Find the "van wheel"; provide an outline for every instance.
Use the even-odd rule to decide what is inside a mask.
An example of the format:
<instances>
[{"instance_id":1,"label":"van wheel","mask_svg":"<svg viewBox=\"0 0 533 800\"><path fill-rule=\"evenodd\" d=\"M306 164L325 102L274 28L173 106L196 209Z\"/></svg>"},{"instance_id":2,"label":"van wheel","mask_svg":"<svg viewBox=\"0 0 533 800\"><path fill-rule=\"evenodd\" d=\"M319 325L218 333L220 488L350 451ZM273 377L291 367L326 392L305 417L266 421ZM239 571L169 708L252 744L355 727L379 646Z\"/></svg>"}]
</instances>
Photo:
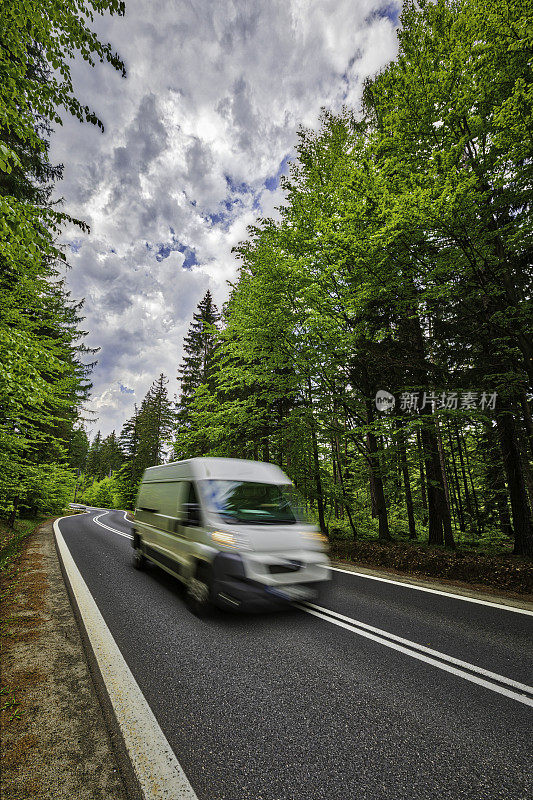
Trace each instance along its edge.
<instances>
[{"instance_id":1,"label":"van wheel","mask_svg":"<svg viewBox=\"0 0 533 800\"><path fill-rule=\"evenodd\" d=\"M133 560L133 565L135 569L140 570L144 570L146 566L146 559L141 549L137 548L134 553Z\"/></svg>"},{"instance_id":2,"label":"van wheel","mask_svg":"<svg viewBox=\"0 0 533 800\"><path fill-rule=\"evenodd\" d=\"M191 613L200 618L206 618L212 609L210 588L208 584L196 577L192 577L188 583L186 591L186 603Z\"/></svg>"}]
</instances>

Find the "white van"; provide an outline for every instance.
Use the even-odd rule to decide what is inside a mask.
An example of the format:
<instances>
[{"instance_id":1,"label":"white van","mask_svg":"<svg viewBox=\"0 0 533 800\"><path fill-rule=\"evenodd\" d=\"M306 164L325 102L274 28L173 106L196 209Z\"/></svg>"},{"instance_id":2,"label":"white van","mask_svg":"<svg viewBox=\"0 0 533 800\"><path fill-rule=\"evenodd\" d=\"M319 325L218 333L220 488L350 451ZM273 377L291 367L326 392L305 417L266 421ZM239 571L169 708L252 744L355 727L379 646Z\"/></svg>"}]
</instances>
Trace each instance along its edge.
<instances>
[{"instance_id":1,"label":"white van","mask_svg":"<svg viewBox=\"0 0 533 800\"><path fill-rule=\"evenodd\" d=\"M293 600L316 599L319 590L330 577L329 563L324 546L327 540L306 519L291 481L278 466L269 463L223 458L195 458L149 468L145 471L136 504L133 541L135 567L142 568L148 559L184 583L189 604L195 613L202 613L212 604L227 609L258 610L284 605Z\"/></svg>"}]
</instances>

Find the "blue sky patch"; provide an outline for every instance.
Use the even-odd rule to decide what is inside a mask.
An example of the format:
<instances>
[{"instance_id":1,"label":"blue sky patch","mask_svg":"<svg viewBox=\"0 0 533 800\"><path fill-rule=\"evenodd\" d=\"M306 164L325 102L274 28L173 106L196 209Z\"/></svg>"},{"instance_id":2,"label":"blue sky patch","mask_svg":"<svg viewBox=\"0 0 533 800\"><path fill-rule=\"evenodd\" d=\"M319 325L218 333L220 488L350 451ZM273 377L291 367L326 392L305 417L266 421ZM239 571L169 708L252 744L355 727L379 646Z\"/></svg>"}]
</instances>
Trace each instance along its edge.
<instances>
[{"instance_id":1,"label":"blue sky patch","mask_svg":"<svg viewBox=\"0 0 533 800\"><path fill-rule=\"evenodd\" d=\"M278 187L280 180L281 176L286 173L289 160L290 157L288 153L282 160L276 174L267 178L264 182L265 188L269 191L275 191Z\"/></svg>"},{"instance_id":2,"label":"blue sky patch","mask_svg":"<svg viewBox=\"0 0 533 800\"><path fill-rule=\"evenodd\" d=\"M251 186L245 182L236 183L229 174L225 174L224 177L229 188L232 193L243 194L251 193L253 190Z\"/></svg>"},{"instance_id":3,"label":"blue sky patch","mask_svg":"<svg viewBox=\"0 0 533 800\"><path fill-rule=\"evenodd\" d=\"M159 262L167 258L171 252L177 251L184 254L185 257L182 266L185 269L189 269L198 263L195 250L182 242L179 241L173 228L169 228L171 235L171 241L169 242L157 244L156 260Z\"/></svg>"}]
</instances>

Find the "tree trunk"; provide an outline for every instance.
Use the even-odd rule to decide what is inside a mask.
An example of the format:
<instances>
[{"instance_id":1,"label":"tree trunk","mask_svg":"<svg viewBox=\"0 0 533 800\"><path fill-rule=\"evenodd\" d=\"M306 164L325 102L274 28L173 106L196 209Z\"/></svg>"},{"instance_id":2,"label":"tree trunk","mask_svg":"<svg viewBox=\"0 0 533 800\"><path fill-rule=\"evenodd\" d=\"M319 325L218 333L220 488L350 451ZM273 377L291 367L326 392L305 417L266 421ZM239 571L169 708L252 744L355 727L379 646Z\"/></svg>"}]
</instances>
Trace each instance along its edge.
<instances>
[{"instance_id":1,"label":"tree trunk","mask_svg":"<svg viewBox=\"0 0 533 800\"><path fill-rule=\"evenodd\" d=\"M533 474L530 463L529 454L528 437L526 431L519 425L517 432L517 437L522 463L522 468L529 498L530 509L533 509Z\"/></svg>"},{"instance_id":2,"label":"tree trunk","mask_svg":"<svg viewBox=\"0 0 533 800\"><path fill-rule=\"evenodd\" d=\"M511 503L513 526L515 537L514 554L533 556L533 535L530 512L517 440L514 418L509 410L505 410L498 413L496 417L498 432Z\"/></svg>"},{"instance_id":3,"label":"tree trunk","mask_svg":"<svg viewBox=\"0 0 533 800\"><path fill-rule=\"evenodd\" d=\"M473 501L476 523L476 535L481 536L483 532L483 523L481 517L477 495L477 494L472 476L472 472L470 464L470 458L466 442L466 439L461 431L459 432L463 442L463 446L465 462L471 487L471 496Z\"/></svg>"},{"instance_id":4,"label":"tree trunk","mask_svg":"<svg viewBox=\"0 0 533 800\"><path fill-rule=\"evenodd\" d=\"M487 470L486 477L491 497L495 503L500 528L503 534L510 538L514 538L514 532L512 528L508 502L508 494L504 478L503 465L501 462L501 450L499 444L497 432L497 428L489 424L486 429L488 444L487 459Z\"/></svg>"},{"instance_id":5,"label":"tree trunk","mask_svg":"<svg viewBox=\"0 0 533 800\"><path fill-rule=\"evenodd\" d=\"M371 513L371 517L374 519L378 517L378 513L376 497L376 493L374 483L374 474L371 465L367 460L369 472L369 487L370 495Z\"/></svg>"},{"instance_id":6,"label":"tree trunk","mask_svg":"<svg viewBox=\"0 0 533 800\"><path fill-rule=\"evenodd\" d=\"M454 422L454 428L458 447L458 451L465 495L465 503L467 512L469 515L471 521L473 518L473 511L467 479L463 455L463 450L458 426L456 422Z\"/></svg>"},{"instance_id":7,"label":"tree trunk","mask_svg":"<svg viewBox=\"0 0 533 800\"><path fill-rule=\"evenodd\" d=\"M419 469L420 477L421 497L422 507L427 511L427 497L424 464L424 455L420 430L418 426L416 430L417 440L417 450Z\"/></svg>"},{"instance_id":8,"label":"tree trunk","mask_svg":"<svg viewBox=\"0 0 533 800\"><path fill-rule=\"evenodd\" d=\"M309 417L311 433L313 462L314 470L318 512L320 529L323 534L327 536L328 532L325 521L322 484L320 473L320 465L318 451L318 444L316 432L316 425L313 413L312 400L312 390L310 377L308 379L308 390L309 412Z\"/></svg>"},{"instance_id":9,"label":"tree trunk","mask_svg":"<svg viewBox=\"0 0 533 800\"><path fill-rule=\"evenodd\" d=\"M435 417L435 426L439 456L439 463L442 475L442 494L441 501L443 504L443 522L444 542L447 547L455 548L455 545L451 523L451 508L446 469L445 453L444 452L438 419L439 418Z\"/></svg>"},{"instance_id":10,"label":"tree trunk","mask_svg":"<svg viewBox=\"0 0 533 800\"><path fill-rule=\"evenodd\" d=\"M345 490L344 478L342 472L340 461L340 456L338 439L339 438L335 437L336 452L337 458L337 466L339 479L342 493L344 501L344 507L348 516L350 525L352 532L354 541L357 537L357 534L348 502L347 494Z\"/></svg>"},{"instance_id":11,"label":"tree trunk","mask_svg":"<svg viewBox=\"0 0 533 800\"><path fill-rule=\"evenodd\" d=\"M378 520L378 539L381 541L391 541L392 539L389 528L386 502L379 459L379 454L376 435L371 431L368 431L367 435L368 461L372 477L372 483L374 491L373 496L375 501ZM373 420L373 415L372 402L367 398L366 402L367 418L369 425Z\"/></svg>"},{"instance_id":12,"label":"tree trunk","mask_svg":"<svg viewBox=\"0 0 533 800\"><path fill-rule=\"evenodd\" d=\"M425 423L422 433L422 439L424 446L427 483L429 526L429 544L444 545L454 547L454 543L449 508L446 501L444 489L444 483L437 436L431 410L425 408L421 413L425 419Z\"/></svg>"},{"instance_id":13,"label":"tree trunk","mask_svg":"<svg viewBox=\"0 0 533 800\"><path fill-rule=\"evenodd\" d=\"M520 402L522 410L524 422L527 434L529 447L531 456L533 457L533 422L527 398L525 391L521 390Z\"/></svg>"},{"instance_id":14,"label":"tree trunk","mask_svg":"<svg viewBox=\"0 0 533 800\"><path fill-rule=\"evenodd\" d=\"M461 533L465 534L465 523L460 484L458 476L457 466L451 431L451 427L448 419L447 425L448 439L452 461L453 473L455 487L454 494L456 499L459 527Z\"/></svg>"},{"instance_id":15,"label":"tree trunk","mask_svg":"<svg viewBox=\"0 0 533 800\"><path fill-rule=\"evenodd\" d=\"M403 426L403 421L401 417L397 417L399 444L400 466L403 479L406 506L408 519L409 535L409 539L416 539L416 529L408 467L406 447Z\"/></svg>"}]
</instances>

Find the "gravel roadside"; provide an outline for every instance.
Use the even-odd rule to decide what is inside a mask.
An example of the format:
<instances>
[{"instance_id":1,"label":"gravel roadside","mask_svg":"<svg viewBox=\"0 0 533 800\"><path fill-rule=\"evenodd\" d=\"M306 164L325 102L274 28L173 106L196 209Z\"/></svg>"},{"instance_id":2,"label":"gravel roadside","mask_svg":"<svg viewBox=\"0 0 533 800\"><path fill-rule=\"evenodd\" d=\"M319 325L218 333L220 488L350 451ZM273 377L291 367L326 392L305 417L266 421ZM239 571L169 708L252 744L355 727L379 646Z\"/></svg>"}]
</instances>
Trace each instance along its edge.
<instances>
[{"instance_id":1,"label":"gravel roadside","mask_svg":"<svg viewBox=\"0 0 533 800\"><path fill-rule=\"evenodd\" d=\"M18 559L18 577L1 609L2 625L1 652L2 718L0 795L4 800L129 800L128 783L121 766L120 745L114 741L106 724L57 557L51 521L43 524L29 537Z\"/></svg>"}]
</instances>

